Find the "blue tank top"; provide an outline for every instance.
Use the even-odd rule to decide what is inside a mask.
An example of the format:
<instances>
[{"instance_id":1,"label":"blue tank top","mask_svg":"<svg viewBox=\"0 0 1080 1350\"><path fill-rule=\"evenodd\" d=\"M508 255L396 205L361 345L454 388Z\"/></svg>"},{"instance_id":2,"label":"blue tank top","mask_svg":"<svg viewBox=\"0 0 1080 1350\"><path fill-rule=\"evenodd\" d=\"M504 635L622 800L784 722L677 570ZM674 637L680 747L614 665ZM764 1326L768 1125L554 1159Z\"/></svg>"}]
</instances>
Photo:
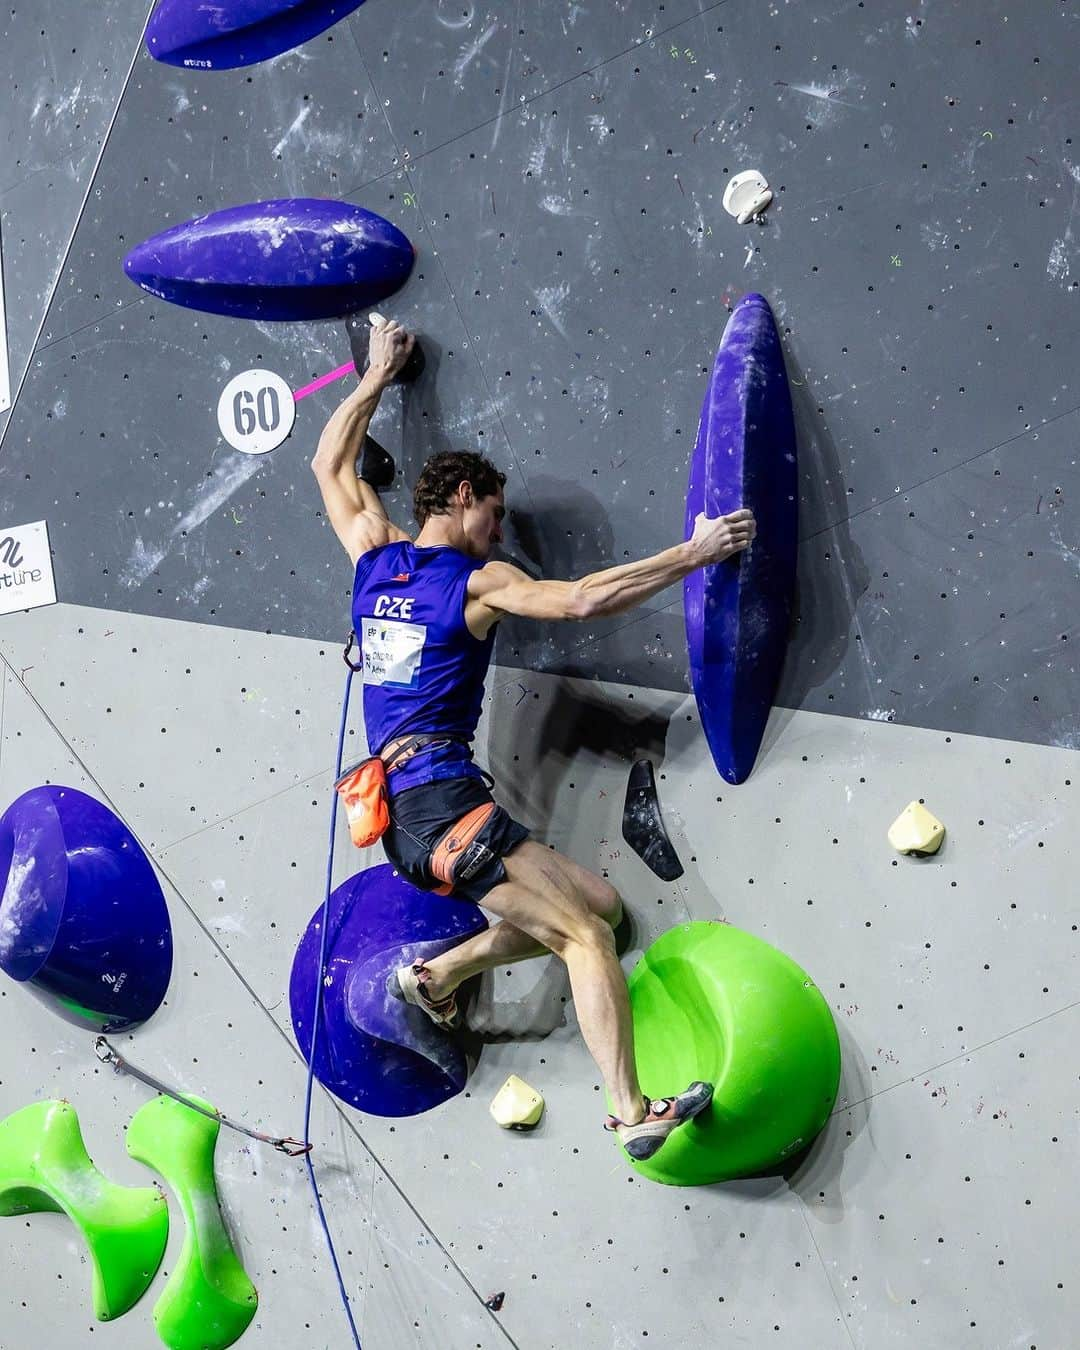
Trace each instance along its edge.
<instances>
[{"instance_id":1,"label":"blue tank top","mask_svg":"<svg viewBox=\"0 0 1080 1350\"><path fill-rule=\"evenodd\" d=\"M494 645L494 626L482 641L469 632L464 619L468 578L483 563L450 546L418 547L408 541L372 549L358 559L354 580L351 620L361 646L363 666L363 710L370 754L377 754L388 742L403 735L434 732L455 733L471 744L457 743L431 750L423 749L388 778L392 793L444 778L482 776L472 760L471 745L481 711L485 677Z\"/></svg>"}]
</instances>

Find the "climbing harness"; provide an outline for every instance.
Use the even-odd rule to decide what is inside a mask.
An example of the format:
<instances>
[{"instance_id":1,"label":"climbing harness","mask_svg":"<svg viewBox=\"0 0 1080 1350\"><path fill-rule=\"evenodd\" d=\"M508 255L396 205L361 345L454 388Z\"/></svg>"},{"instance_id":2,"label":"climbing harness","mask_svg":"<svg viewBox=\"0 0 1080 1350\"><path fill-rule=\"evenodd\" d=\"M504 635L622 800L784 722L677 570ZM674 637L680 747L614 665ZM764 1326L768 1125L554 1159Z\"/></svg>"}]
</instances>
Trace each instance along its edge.
<instances>
[{"instance_id":1,"label":"climbing harness","mask_svg":"<svg viewBox=\"0 0 1080 1350\"><path fill-rule=\"evenodd\" d=\"M429 866L432 875L441 883L437 890L438 894L450 894L459 882L469 880L482 868L496 859L497 855L477 838L496 810L495 801L490 801L471 810L450 826L436 843L430 855Z\"/></svg>"},{"instance_id":2,"label":"climbing harness","mask_svg":"<svg viewBox=\"0 0 1080 1350\"><path fill-rule=\"evenodd\" d=\"M268 1144L290 1157L299 1157L311 1151L312 1145L290 1137L275 1137L249 1128L232 1120L219 1111L205 1108L126 1060L109 1042L105 1036L97 1036L94 1046L96 1056L104 1064L110 1065L118 1073L124 1073L140 1081L155 1091L171 1098L192 1110L253 1139Z\"/></svg>"},{"instance_id":3,"label":"climbing harness","mask_svg":"<svg viewBox=\"0 0 1080 1350\"><path fill-rule=\"evenodd\" d=\"M388 775L403 766L422 748L432 748L454 743L466 743L464 737L443 733L420 733L392 739L378 754L367 758L346 770L335 782L335 788L343 802L353 844L360 849L375 845L390 826Z\"/></svg>"}]
</instances>

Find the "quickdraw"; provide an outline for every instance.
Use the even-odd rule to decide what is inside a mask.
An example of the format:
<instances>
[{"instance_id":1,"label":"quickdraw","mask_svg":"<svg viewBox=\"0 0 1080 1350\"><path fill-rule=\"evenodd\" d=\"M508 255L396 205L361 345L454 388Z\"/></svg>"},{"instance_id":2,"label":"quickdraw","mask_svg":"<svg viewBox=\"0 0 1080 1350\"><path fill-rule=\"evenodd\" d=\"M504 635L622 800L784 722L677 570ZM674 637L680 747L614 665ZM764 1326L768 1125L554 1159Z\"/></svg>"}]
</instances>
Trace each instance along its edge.
<instances>
[{"instance_id":1,"label":"quickdraw","mask_svg":"<svg viewBox=\"0 0 1080 1350\"><path fill-rule=\"evenodd\" d=\"M230 1119L220 1112L207 1109L193 1102L183 1095L132 1064L119 1054L110 1044L105 1036L99 1036L94 1043L95 1054L101 1063L112 1066L115 1072L126 1074L137 1079L155 1091L166 1095L193 1110L257 1141L268 1144L290 1157L304 1156L311 1151L313 1145L288 1137L275 1137L253 1130Z\"/></svg>"}]
</instances>

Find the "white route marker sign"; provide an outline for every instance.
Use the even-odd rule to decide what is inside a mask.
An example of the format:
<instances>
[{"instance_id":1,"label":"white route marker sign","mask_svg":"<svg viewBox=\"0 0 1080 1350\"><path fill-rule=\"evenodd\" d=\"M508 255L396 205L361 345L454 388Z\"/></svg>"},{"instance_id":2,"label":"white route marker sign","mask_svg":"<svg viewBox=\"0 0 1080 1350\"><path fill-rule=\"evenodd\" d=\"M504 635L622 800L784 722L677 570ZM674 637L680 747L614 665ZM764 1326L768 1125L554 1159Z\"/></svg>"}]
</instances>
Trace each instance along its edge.
<instances>
[{"instance_id":1,"label":"white route marker sign","mask_svg":"<svg viewBox=\"0 0 1080 1350\"><path fill-rule=\"evenodd\" d=\"M281 377L266 369L250 369L239 374L229 381L220 395L217 410L219 429L230 446L247 454L260 455L271 451L281 444L291 432L295 418L295 402L291 389Z\"/></svg>"},{"instance_id":2,"label":"white route marker sign","mask_svg":"<svg viewBox=\"0 0 1080 1350\"><path fill-rule=\"evenodd\" d=\"M39 521L10 528L0 527L0 615L56 603L55 584L46 521Z\"/></svg>"}]
</instances>

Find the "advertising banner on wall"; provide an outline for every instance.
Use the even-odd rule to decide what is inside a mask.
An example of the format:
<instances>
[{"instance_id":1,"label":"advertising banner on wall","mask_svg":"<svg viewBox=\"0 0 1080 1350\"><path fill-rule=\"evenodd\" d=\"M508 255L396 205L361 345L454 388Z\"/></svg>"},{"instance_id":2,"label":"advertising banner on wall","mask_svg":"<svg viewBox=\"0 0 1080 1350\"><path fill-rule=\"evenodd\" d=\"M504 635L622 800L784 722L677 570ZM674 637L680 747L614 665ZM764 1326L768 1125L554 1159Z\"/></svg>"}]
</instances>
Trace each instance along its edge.
<instances>
[{"instance_id":1,"label":"advertising banner on wall","mask_svg":"<svg viewBox=\"0 0 1080 1350\"><path fill-rule=\"evenodd\" d=\"M55 603L56 597L53 570L46 521L40 521L9 528L0 525L0 615Z\"/></svg>"}]
</instances>

